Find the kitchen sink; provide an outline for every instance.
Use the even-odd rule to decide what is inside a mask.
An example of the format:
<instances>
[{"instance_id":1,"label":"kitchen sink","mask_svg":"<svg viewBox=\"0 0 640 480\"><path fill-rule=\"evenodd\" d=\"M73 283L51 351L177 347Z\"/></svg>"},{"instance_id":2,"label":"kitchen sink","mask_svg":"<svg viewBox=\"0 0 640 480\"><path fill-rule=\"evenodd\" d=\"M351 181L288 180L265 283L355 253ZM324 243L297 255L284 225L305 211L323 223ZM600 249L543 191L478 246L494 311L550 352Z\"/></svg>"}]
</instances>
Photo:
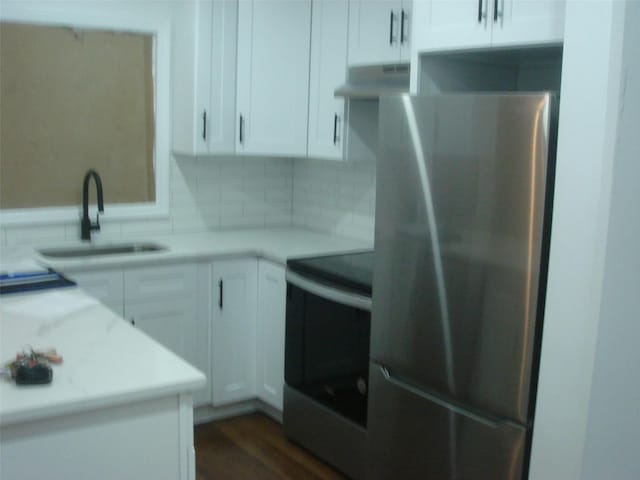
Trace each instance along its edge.
<instances>
[{"instance_id":1,"label":"kitchen sink","mask_svg":"<svg viewBox=\"0 0 640 480\"><path fill-rule=\"evenodd\" d=\"M89 246L69 248L43 249L38 251L42 256L52 258L74 258L98 256L111 255L121 255L142 253L149 252L157 252L167 250L167 247L153 243L127 243L125 244L116 244L97 246Z\"/></svg>"}]
</instances>

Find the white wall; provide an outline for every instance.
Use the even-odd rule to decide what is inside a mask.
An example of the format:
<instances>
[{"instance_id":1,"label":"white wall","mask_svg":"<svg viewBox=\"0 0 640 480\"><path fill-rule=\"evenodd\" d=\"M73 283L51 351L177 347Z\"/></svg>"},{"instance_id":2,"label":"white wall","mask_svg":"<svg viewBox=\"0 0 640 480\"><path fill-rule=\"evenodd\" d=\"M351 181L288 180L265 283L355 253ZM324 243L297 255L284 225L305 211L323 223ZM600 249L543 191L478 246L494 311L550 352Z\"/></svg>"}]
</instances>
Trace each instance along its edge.
<instances>
[{"instance_id":1,"label":"white wall","mask_svg":"<svg viewBox=\"0 0 640 480\"><path fill-rule=\"evenodd\" d=\"M640 1L627 2L624 34L622 87L613 176L610 215L598 337L596 348L581 478L585 480L614 479L640 479L640 382L638 371L640 363L640 251L638 247L640 236L640 216L637 211L640 204L640 139L639 132L640 110Z\"/></svg>"},{"instance_id":2,"label":"white wall","mask_svg":"<svg viewBox=\"0 0 640 480\"><path fill-rule=\"evenodd\" d=\"M555 198L549 265L548 286L530 472L530 480L572 480L582 478L587 430L590 426L590 398L598 384L592 384L598 334L604 320L604 312L609 309L606 290L602 285L609 278L608 251L614 244L607 244L610 209L618 200L612 201L611 185L614 163L618 113L622 105L621 86L621 60L625 2L614 0L582 1L568 0L566 17ZM593 478L618 478L613 475Z\"/></svg>"}]
</instances>

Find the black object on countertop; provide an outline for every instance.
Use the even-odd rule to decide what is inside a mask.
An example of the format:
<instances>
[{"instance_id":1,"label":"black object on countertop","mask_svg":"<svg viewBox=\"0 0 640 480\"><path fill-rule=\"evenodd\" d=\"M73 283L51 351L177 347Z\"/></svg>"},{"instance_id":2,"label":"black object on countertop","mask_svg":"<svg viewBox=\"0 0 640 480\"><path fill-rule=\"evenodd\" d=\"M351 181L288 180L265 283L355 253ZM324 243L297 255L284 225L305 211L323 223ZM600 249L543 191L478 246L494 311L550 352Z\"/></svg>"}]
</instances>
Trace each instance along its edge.
<instances>
[{"instance_id":1,"label":"black object on countertop","mask_svg":"<svg viewBox=\"0 0 640 480\"><path fill-rule=\"evenodd\" d=\"M51 383L53 374L51 367L47 364L38 361L35 365L22 364L16 368L15 377L16 384L21 385L34 385Z\"/></svg>"},{"instance_id":2,"label":"black object on countertop","mask_svg":"<svg viewBox=\"0 0 640 480\"><path fill-rule=\"evenodd\" d=\"M292 259L287 261L287 268L291 271L333 286L348 289L367 296L371 296L374 258L374 251L365 252Z\"/></svg>"}]
</instances>

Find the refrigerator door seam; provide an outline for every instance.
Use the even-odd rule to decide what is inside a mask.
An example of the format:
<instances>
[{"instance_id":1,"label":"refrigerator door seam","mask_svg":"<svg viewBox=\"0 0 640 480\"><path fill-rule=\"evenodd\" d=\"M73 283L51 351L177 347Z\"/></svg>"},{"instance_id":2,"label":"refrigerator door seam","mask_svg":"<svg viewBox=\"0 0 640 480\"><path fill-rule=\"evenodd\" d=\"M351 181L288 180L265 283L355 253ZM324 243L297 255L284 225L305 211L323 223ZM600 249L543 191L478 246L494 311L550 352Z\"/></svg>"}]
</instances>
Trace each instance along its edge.
<instances>
[{"instance_id":1,"label":"refrigerator door seam","mask_svg":"<svg viewBox=\"0 0 640 480\"><path fill-rule=\"evenodd\" d=\"M385 380L396 386L413 394L454 412L462 416L490 427L496 429L502 426L509 425L520 428L527 428L527 426L512 420L485 413L477 413L438 396L416 387L405 381L391 374L387 368L383 366L379 366L381 372Z\"/></svg>"}]
</instances>

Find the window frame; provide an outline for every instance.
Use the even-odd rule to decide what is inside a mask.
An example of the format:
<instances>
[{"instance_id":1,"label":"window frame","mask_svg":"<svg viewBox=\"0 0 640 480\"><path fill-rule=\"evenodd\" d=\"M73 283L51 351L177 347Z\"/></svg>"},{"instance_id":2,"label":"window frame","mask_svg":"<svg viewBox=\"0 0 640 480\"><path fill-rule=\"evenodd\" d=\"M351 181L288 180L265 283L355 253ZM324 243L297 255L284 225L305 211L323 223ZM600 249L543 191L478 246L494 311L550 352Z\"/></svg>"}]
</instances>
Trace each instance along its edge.
<instances>
[{"instance_id":1,"label":"window frame","mask_svg":"<svg viewBox=\"0 0 640 480\"><path fill-rule=\"evenodd\" d=\"M34 2L9 2L4 2L0 15L2 21L39 25L93 29L153 35L153 63L155 128L154 145L155 202L105 204L104 220L111 221L168 218L169 214L170 107L171 20L167 15L153 14L151 2L137 2L132 9L125 8L125 2L89 2L84 8L82 2L69 2L52 4L46 1ZM46 207L11 209L0 209L0 226L39 225L76 222L82 216L82 205L62 207ZM90 211L98 208L90 206Z\"/></svg>"}]
</instances>

